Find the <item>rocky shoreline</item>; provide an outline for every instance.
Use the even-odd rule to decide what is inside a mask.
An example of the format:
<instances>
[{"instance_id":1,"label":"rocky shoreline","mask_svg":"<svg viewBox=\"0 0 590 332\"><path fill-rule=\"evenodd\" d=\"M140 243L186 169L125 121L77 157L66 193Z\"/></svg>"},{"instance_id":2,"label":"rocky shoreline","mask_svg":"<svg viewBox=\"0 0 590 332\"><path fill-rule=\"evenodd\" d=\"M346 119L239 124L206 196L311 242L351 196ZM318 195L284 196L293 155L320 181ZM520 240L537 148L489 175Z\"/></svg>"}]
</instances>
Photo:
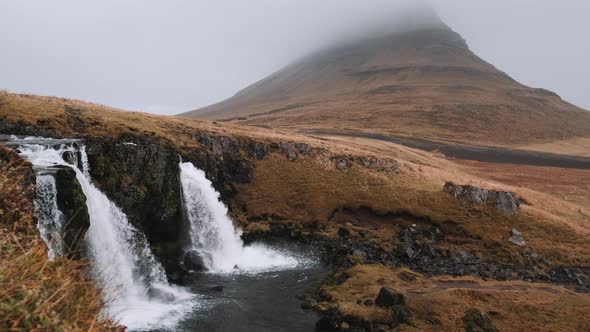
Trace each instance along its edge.
<instances>
[{"instance_id":1,"label":"rocky shoreline","mask_svg":"<svg viewBox=\"0 0 590 332\"><path fill-rule=\"evenodd\" d=\"M316 310L324 316L317 324L317 331L373 331L376 325L382 325L391 328L408 321L399 317L383 322L369 322L353 315L343 315L337 309L320 305L331 301L322 290L322 286L337 286L348 280L349 276L346 271L355 266L369 264L381 264L386 267L396 268L404 267L428 277L439 276L448 276L459 277L470 276L485 280L508 281L519 281L550 284L561 286L579 293L590 293L590 270L579 267L554 266L530 249L522 249L523 264L500 263L494 260L484 259L475 254L461 250L455 251L444 249L439 246L445 242L444 226L413 223L403 229L392 242L397 244L392 246L374 240L368 237L362 228L350 224L338 226L337 236L326 235L322 232L306 231L296 224L283 221L279 221L270 224L267 231L261 231L257 227L255 231L243 233L246 242L260 241L304 243L320 249L322 261L332 269L333 273L325 279L323 285L301 296L303 308ZM475 316L466 314L467 320L471 320Z\"/></svg>"}]
</instances>

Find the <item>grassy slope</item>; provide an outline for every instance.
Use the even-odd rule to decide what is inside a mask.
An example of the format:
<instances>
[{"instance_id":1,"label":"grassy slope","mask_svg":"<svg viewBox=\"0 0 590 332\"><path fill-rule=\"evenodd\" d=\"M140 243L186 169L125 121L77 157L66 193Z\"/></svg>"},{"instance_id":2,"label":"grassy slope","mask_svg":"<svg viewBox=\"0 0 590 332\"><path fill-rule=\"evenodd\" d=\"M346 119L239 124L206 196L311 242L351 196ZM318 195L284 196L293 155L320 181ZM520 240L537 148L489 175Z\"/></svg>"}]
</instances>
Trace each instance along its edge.
<instances>
[{"instance_id":1,"label":"grassy slope","mask_svg":"<svg viewBox=\"0 0 590 332\"><path fill-rule=\"evenodd\" d=\"M49 263L45 244L42 241L35 225L34 208L30 198L31 188L25 186L25 177L35 176L28 171L30 166L25 164L10 150L0 146L0 262L0 330L94 331L113 330L119 329L111 320L100 321L100 312L104 305L101 292L95 288L95 284L87 279L88 267L86 263L60 258Z\"/></svg>"},{"instance_id":2,"label":"grassy slope","mask_svg":"<svg viewBox=\"0 0 590 332\"><path fill-rule=\"evenodd\" d=\"M440 223L450 220L446 225L457 234L467 234L463 239L460 235L446 245L500 261L519 262L522 258L521 249L507 242L511 229L515 227L524 232L528 246L557 265L590 265L589 212L579 205L524 187L512 186L480 178L477 173L426 152L414 150L390 143L341 138L330 140L259 128L125 112L97 105L55 98L0 93L0 120L6 123L29 124L38 128L58 130L65 136L80 134L85 137L111 137L123 139L128 135L148 136L182 152L200 146L191 136L197 132L235 137L239 139L272 142L303 142L327 149L330 155L321 157L301 156L294 162L279 154L271 154L267 160L256 161L254 183L235 185L239 193L232 204L245 209L245 215L235 215L245 227L264 227L265 221L249 224L247 218L273 215L300 224L317 221L326 225L325 232L334 236L338 225L328 219L332 212L339 209L366 206L378 212L392 212L407 211ZM478 185L492 189L515 190L529 202L516 216L505 216L488 207L474 207L440 192L443 184L447 180ZM328 156L368 156L380 159L395 159L401 165L399 174L383 172L355 164L345 171L338 170ZM375 225L375 220L360 220L375 241L383 241L399 230L395 218ZM525 292L531 296L539 296L534 286Z\"/></svg>"},{"instance_id":3,"label":"grassy slope","mask_svg":"<svg viewBox=\"0 0 590 332\"><path fill-rule=\"evenodd\" d=\"M322 291L332 301L319 304L328 308L334 306L346 314L354 314L368 321L386 321L391 320L392 311L373 305L368 306L362 303L367 299L375 299L381 287L392 287L406 296L406 302L413 314L410 324L401 326L399 331L463 331L462 318L467 310L475 308L492 317L496 327L501 331L589 331L590 321L584 317L590 308L590 295L571 292L555 286L544 284L534 284L523 282L510 282L486 281L475 278L463 277L459 278L439 277L427 278L420 274L404 269L392 269L377 265L361 265L348 270L349 279L337 286L325 286ZM405 277L404 274L415 276L415 280Z\"/></svg>"}]
</instances>

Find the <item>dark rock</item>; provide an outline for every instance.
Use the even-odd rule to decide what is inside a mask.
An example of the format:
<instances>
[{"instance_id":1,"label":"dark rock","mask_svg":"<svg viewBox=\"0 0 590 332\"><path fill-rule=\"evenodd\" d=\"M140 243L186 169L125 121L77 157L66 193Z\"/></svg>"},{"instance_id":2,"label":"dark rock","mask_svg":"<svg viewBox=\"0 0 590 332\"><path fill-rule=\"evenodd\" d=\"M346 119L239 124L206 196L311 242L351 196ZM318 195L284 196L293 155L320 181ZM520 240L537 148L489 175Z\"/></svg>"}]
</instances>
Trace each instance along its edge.
<instances>
[{"instance_id":1,"label":"dark rock","mask_svg":"<svg viewBox=\"0 0 590 332\"><path fill-rule=\"evenodd\" d=\"M522 201L517 197L515 193L509 192L501 192L483 189L481 188L468 185L462 186L448 182L443 186L443 191L457 198L464 199L469 202L477 205L486 204L486 203L494 207L503 213L509 215L516 213Z\"/></svg>"},{"instance_id":2,"label":"dark rock","mask_svg":"<svg viewBox=\"0 0 590 332\"><path fill-rule=\"evenodd\" d=\"M253 162L249 160L231 159L224 164L225 172L232 175L232 179L239 183L250 183L254 178L254 166Z\"/></svg>"},{"instance_id":3,"label":"dark rock","mask_svg":"<svg viewBox=\"0 0 590 332\"><path fill-rule=\"evenodd\" d=\"M515 194L510 192L499 192L496 199L496 208L506 214L509 215L515 214L520 205L520 203Z\"/></svg>"},{"instance_id":4,"label":"dark rock","mask_svg":"<svg viewBox=\"0 0 590 332\"><path fill-rule=\"evenodd\" d=\"M222 285L216 285L209 287L210 292L211 291L218 292L222 292L224 290L224 286Z\"/></svg>"},{"instance_id":5,"label":"dark rock","mask_svg":"<svg viewBox=\"0 0 590 332\"><path fill-rule=\"evenodd\" d=\"M348 228L344 227L339 227L338 231L338 235L341 237L347 237L351 235L351 231Z\"/></svg>"},{"instance_id":6,"label":"dark rock","mask_svg":"<svg viewBox=\"0 0 590 332\"><path fill-rule=\"evenodd\" d=\"M322 314L325 315L321 319L316 322L315 329L316 332L334 332L339 331L339 327L341 319L337 311L333 310L330 310Z\"/></svg>"},{"instance_id":7,"label":"dark rock","mask_svg":"<svg viewBox=\"0 0 590 332\"><path fill-rule=\"evenodd\" d=\"M367 254L363 251L359 249L355 249L354 251L353 249L352 256L355 258L361 261L365 261L367 258Z\"/></svg>"},{"instance_id":8,"label":"dark rock","mask_svg":"<svg viewBox=\"0 0 590 332\"><path fill-rule=\"evenodd\" d=\"M302 143L295 143L294 146L296 150L300 153L304 155L309 154L309 153L311 150L310 146L308 144Z\"/></svg>"},{"instance_id":9,"label":"dark rock","mask_svg":"<svg viewBox=\"0 0 590 332\"><path fill-rule=\"evenodd\" d=\"M362 303L366 306L370 306L374 305L374 301L371 299L367 299Z\"/></svg>"},{"instance_id":10,"label":"dark rock","mask_svg":"<svg viewBox=\"0 0 590 332\"><path fill-rule=\"evenodd\" d=\"M166 290L163 289L155 286L153 286L148 289L148 296L152 299L161 300L159 301L168 302L172 302L175 300L175 296L171 293Z\"/></svg>"},{"instance_id":11,"label":"dark rock","mask_svg":"<svg viewBox=\"0 0 590 332\"><path fill-rule=\"evenodd\" d=\"M337 170L344 171L348 169L352 166L351 162L346 158L342 157L336 157L331 159L335 162Z\"/></svg>"},{"instance_id":12,"label":"dark rock","mask_svg":"<svg viewBox=\"0 0 590 332\"><path fill-rule=\"evenodd\" d=\"M415 258L417 254L417 252L410 246L406 246L405 250L404 251L408 258L411 259Z\"/></svg>"},{"instance_id":13,"label":"dark rock","mask_svg":"<svg viewBox=\"0 0 590 332\"><path fill-rule=\"evenodd\" d=\"M120 140L103 139L99 140L90 140L86 142L90 174L95 185L100 189L122 209L127 216L130 223L146 236L153 249L155 254L164 265L167 272L171 273L178 269L178 258L181 257L184 244L184 223L180 189L181 185L178 165L179 159L177 153L145 138L128 137L123 141L135 144L122 144Z\"/></svg>"},{"instance_id":14,"label":"dark rock","mask_svg":"<svg viewBox=\"0 0 590 332\"><path fill-rule=\"evenodd\" d=\"M291 149L288 149L287 152L287 157L289 161L292 161L297 159L298 157L298 155L296 151Z\"/></svg>"},{"instance_id":15,"label":"dark rock","mask_svg":"<svg viewBox=\"0 0 590 332\"><path fill-rule=\"evenodd\" d=\"M497 332L498 330L494 325L492 319L487 315L478 309L469 309L463 318L464 327L466 332Z\"/></svg>"},{"instance_id":16,"label":"dark rock","mask_svg":"<svg viewBox=\"0 0 590 332\"><path fill-rule=\"evenodd\" d=\"M316 300L312 298L306 298L304 302L301 304L301 308L305 310L309 310L315 308L317 305L318 304Z\"/></svg>"},{"instance_id":17,"label":"dark rock","mask_svg":"<svg viewBox=\"0 0 590 332\"><path fill-rule=\"evenodd\" d=\"M394 323L397 324L404 324L410 321L410 320L412 316L411 310L404 304L400 304L402 305L396 305L393 307L394 313Z\"/></svg>"},{"instance_id":18,"label":"dark rock","mask_svg":"<svg viewBox=\"0 0 590 332\"><path fill-rule=\"evenodd\" d=\"M62 155L62 159L68 163L72 165L77 165L77 161L75 156L73 152L69 151L64 151Z\"/></svg>"},{"instance_id":19,"label":"dark rock","mask_svg":"<svg viewBox=\"0 0 590 332\"><path fill-rule=\"evenodd\" d=\"M466 188L465 193L465 199L474 204L483 204L487 202L489 191L487 190L472 186L470 186Z\"/></svg>"},{"instance_id":20,"label":"dark rock","mask_svg":"<svg viewBox=\"0 0 590 332\"><path fill-rule=\"evenodd\" d=\"M445 183L445 184L443 188L443 191L455 197L455 198L459 198L463 193L464 192L464 188L461 186L457 186L449 182Z\"/></svg>"},{"instance_id":21,"label":"dark rock","mask_svg":"<svg viewBox=\"0 0 590 332\"><path fill-rule=\"evenodd\" d=\"M399 275L401 279L407 282L413 282L417 279L416 275L413 274L408 272L402 271Z\"/></svg>"},{"instance_id":22,"label":"dark rock","mask_svg":"<svg viewBox=\"0 0 590 332\"><path fill-rule=\"evenodd\" d=\"M277 221L272 221L274 222L269 223L269 229L271 234L275 236L285 236L290 235L290 231L289 227L286 223Z\"/></svg>"},{"instance_id":23,"label":"dark rock","mask_svg":"<svg viewBox=\"0 0 590 332\"><path fill-rule=\"evenodd\" d=\"M62 233L63 242L65 249L64 255L76 258L82 258L85 234L90 226L90 219L86 203L86 197L76 177L76 173L72 168L65 166L57 166L55 174L57 194L57 203L58 207L63 214L65 222Z\"/></svg>"},{"instance_id":24,"label":"dark rock","mask_svg":"<svg viewBox=\"0 0 590 332\"><path fill-rule=\"evenodd\" d=\"M207 270L203 257L196 251L194 250L188 250L184 255L183 264L184 262L184 268L188 271L195 272L199 272Z\"/></svg>"},{"instance_id":25,"label":"dark rock","mask_svg":"<svg viewBox=\"0 0 590 332\"><path fill-rule=\"evenodd\" d=\"M253 143L249 145L252 152L252 153L256 158L261 160L266 158L268 154L268 149L266 145L259 143Z\"/></svg>"},{"instance_id":26,"label":"dark rock","mask_svg":"<svg viewBox=\"0 0 590 332\"><path fill-rule=\"evenodd\" d=\"M405 305L405 299L404 295L394 289L386 287L382 287L376 299L375 300L375 304L382 307L392 307L398 305Z\"/></svg>"},{"instance_id":27,"label":"dark rock","mask_svg":"<svg viewBox=\"0 0 590 332\"><path fill-rule=\"evenodd\" d=\"M519 246L525 246L526 244L522 233L516 229L513 228L511 234L511 236L508 241L515 244Z\"/></svg>"}]
</instances>

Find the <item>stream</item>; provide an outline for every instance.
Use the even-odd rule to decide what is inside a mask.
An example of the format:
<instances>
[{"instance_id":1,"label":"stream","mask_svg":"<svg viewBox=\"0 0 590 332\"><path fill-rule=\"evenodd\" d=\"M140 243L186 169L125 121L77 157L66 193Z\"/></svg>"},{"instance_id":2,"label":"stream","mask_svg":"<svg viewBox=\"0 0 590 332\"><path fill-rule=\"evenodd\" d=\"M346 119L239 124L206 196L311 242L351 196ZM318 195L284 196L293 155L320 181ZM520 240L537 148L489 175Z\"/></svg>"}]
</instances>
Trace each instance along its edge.
<instances>
[{"instance_id":1,"label":"stream","mask_svg":"<svg viewBox=\"0 0 590 332\"><path fill-rule=\"evenodd\" d=\"M84 238L85 254L92 263L91 276L104 291L107 304L103 313L125 325L132 331L311 331L319 317L312 311L301 309L301 301L296 297L320 282L327 271L311 248L285 245L280 246L257 243L245 245L241 238L241 230L235 227L228 215L227 207L220 201L219 195L203 172L189 162L178 161L189 242L185 249L185 257L196 255L204 271L189 271L179 284L169 283L162 266L152 252L145 235L133 226L120 208L95 186L89 172L90 166L83 141L11 136L5 144L12 147L23 157L32 163L37 175L37 190L35 202L38 218L38 228L48 247L48 259L52 260L62 254L62 231L66 222L56 203L57 190L54 173L58 167L72 168L86 198L90 226ZM179 257L182 268L186 261ZM74 159L66 161L66 154Z\"/></svg>"},{"instance_id":2,"label":"stream","mask_svg":"<svg viewBox=\"0 0 590 332\"><path fill-rule=\"evenodd\" d=\"M328 270L317 261L308 259L306 263L299 267L286 270L253 274L214 274L206 273L195 279L191 290L202 295L206 305L188 315L175 327L174 331L305 331L313 331L319 316L312 310L301 310L301 301L296 297L320 282ZM223 291L210 290L217 285L223 285ZM313 257L311 253L308 257Z\"/></svg>"}]
</instances>

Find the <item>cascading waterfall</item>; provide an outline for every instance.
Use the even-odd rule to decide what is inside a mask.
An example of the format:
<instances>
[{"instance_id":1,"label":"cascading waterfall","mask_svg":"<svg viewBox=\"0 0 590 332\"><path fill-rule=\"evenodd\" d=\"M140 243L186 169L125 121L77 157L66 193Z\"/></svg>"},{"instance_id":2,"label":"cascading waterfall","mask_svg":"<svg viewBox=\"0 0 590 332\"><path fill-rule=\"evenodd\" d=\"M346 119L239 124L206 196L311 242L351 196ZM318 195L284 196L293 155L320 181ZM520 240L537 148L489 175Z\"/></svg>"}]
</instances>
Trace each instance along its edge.
<instances>
[{"instance_id":1,"label":"cascading waterfall","mask_svg":"<svg viewBox=\"0 0 590 332\"><path fill-rule=\"evenodd\" d=\"M189 229L191 244L189 249L197 251L202 257L207 268L212 272L225 273L240 272L253 273L287 269L297 267L300 263L298 259L286 253L282 253L260 244L245 246L240 238L241 232L235 229L232 222L227 215L227 208L219 199L219 193L215 191L211 183L206 177L204 172L198 169L191 162L180 162L180 168L184 202L188 220L190 225Z\"/></svg>"},{"instance_id":2,"label":"cascading waterfall","mask_svg":"<svg viewBox=\"0 0 590 332\"><path fill-rule=\"evenodd\" d=\"M58 209L57 200L57 193L56 182L54 176L45 174L38 174L36 178L36 195L34 204L38 220L37 226L43 239L47 245L49 258L51 261L62 254L63 247L60 235L64 224L64 214Z\"/></svg>"},{"instance_id":3,"label":"cascading waterfall","mask_svg":"<svg viewBox=\"0 0 590 332\"><path fill-rule=\"evenodd\" d=\"M57 165L65 165L73 169L87 199L87 206L90 218L90 226L85 238L88 255L93 262L92 275L100 283L106 294L108 305L106 314L132 329L160 328L170 326L192 307L191 300L192 296L180 289L168 285L163 268L154 257L144 236L128 223L126 215L97 188L93 185L89 175L88 159L83 145L78 149L79 143L68 142L56 144L56 140L40 139L13 140L12 144L18 144L21 155L37 167L49 167ZM38 175L37 182L42 190L39 199L40 220L44 220L41 229L46 233L48 246L57 254L53 241L59 238L59 211L54 203L55 189L55 179L50 175ZM65 152L80 153L82 170L65 162L61 155Z\"/></svg>"}]
</instances>

